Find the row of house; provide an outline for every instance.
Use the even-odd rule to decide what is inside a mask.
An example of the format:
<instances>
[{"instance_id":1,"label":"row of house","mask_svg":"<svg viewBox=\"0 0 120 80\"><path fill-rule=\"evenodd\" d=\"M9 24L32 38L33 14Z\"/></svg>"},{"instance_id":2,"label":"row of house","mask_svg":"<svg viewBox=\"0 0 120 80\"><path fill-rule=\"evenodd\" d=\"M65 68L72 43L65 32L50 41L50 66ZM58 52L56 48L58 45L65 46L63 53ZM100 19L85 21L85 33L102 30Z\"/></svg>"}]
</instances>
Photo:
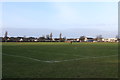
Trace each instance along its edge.
<instances>
[{"instance_id":1,"label":"row of house","mask_svg":"<svg viewBox=\"0 0 120 80\"><path fill-rule=\"evenodd\" d=\"M38 38L32 37L0 37L1 42L62 42L66 39L61 38L63 39L55 38L49 38L49 39L42 37Z\"/></svg>"},{"instance_id":2,"label":"row of house","mask_svg":"<svg viewBox=\"0 0 120 80\"><path fill-rule=\"evenodd\" d=\"M120 40L120 39L114 38L105 38L99 39L87 37L83 38L85 39L75 38L49 38L49 39L42 37L38 38L30 37L27 38L23 37L0 37L1 40L0 41L3 42L64 42L68 41L75 42L119 42Z\"/></svg>"},{"instance_id":3,"label":"row of house","mask_svg":"<svg viewBox=\"0 0 120 80\"><path fill-rule=\"evenodd\" d=\"M67 37L62 38L62 33L59 34L59 38L55 38L51 37L54 35L51 33L47 35L45 36L47 37L43 36L38 38L32 37L8 37L8 33L6 30L5 35L4 37L0 37L0 41L3 42L120 42L120 37L119 39L117 38L102 38L102 35L100 35L95 38L90 37L82 36L79 38L65 38Z\"/></svg>"},{"instance_id":4,"label":"row of house","mask_svg":"<svg viewBox=\"0 0 120 80\"><path fill-rule=\"evenodd\" d=\"M67 41L80 42L120 42L120 39L116 38L104 38L98 39L89 37L85 37L82 41L80 38L74 39L67 39Z\"/></svg>"}]
</instances>

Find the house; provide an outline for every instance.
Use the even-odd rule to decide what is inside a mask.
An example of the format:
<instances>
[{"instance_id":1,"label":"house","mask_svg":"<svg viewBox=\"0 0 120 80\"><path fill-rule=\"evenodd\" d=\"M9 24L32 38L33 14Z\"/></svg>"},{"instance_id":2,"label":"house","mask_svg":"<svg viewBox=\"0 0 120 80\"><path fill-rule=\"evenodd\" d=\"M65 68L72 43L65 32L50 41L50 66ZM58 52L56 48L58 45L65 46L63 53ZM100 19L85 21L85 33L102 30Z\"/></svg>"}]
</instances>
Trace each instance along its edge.
<instances>
[{"instance_id":1,"label":"house","mask_svg":"<svg viewBox=\"0 0 120 80\"><path fill-rule=\"evenodd\" d=\"M39 42L38 41L37 37L36 39L34 39L35 42Z\"/></svg>"},{"instance_id":2,"label":"house","mask_svg":"<svg viewBox=\"0 0 120 80\"><path fill-rule=\"evenodd\" d=\"M77 38L76 41L79 42L80 40L81 39Z\"/></svg>"},{"instance_id":3,"label":"house","mask_svg":"<svg viewBox=\"0 0 120 80\"><path fill-rule=\"evenodd\" d=\"M118 42L118 39L116 38L105 38L101 40L104 42Z\"/></svg>"},{"instance_id":4,"label":"house","mask_svg":"<svg viewBox=\"0 0 120 80\"><path fill-rule=\"evenodd\" d=\"M34 42L35 38L33 37L29 37L26 39L30 42Z\"/></svg>"},{"instance_id":5,"label":"house","mask_svg":"<svg viewBox=\"0 0 120 80\"><path fill-rule=\"evenodd\" d=\"M94 38L86 37L85 37L84 41L87 42L93 42L94 40Z\"/></svg>"},{"instance_id":6,"label":"house","mask_svg":"<svg viewBox=\"0 0 120 80\"><path fill-rule=\"evenodd\" d=\"M75 41L75 39L71 38L69 39L66 40L68 41Z\"/></svg>"},{"instance_id":7,"label":"house","mask_svg":"<svg viewBox=\"0 0 120 80\"><path fill-rule=\"evenodd\" d=\"M53 41L58 42L60 42L60 38L54 38Z\"/></svg>"},{"instance_id":8,"label":"house","mask_svg":"<svg viewBox=\"0 0 120 80\"><path fill-rule=\"evenodd\" d=\"M18 41L22 42L24 40L22 38Z\"/></svg>"}]
</instances>

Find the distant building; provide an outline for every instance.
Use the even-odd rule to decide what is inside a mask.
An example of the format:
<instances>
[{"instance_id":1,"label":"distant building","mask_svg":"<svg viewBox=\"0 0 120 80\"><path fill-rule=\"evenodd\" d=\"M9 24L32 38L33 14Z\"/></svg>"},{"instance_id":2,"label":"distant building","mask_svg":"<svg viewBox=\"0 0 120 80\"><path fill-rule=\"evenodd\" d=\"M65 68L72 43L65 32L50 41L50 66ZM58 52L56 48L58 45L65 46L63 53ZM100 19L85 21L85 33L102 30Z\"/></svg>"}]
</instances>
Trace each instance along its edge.
<instances>
[{"instance_id":1,"label":"distant building","mask_svg":"<svg viewBox=\"0 0 120 80\"><path fill-rule=\"evenodd\" d=\"M53 41L58 42L61 40L58 38L54 38Z\"/></svg>"},{"instance_id":2,"label":"distant building","mask_svg":"<svg viewBox=\"0 0 120 80\"><path fill-rule=\"evenodd\" d=\"M22 38L18 41L22 42L24 40Z\"/></svg>"},{"instance_id":3,"label":"distant building","mask_svg":"<svg viewBox=\"0 0 120 80\"><path fill-rule=\"evenodd\" d=\"M80 41L79 37L78 39L77 37L76 41Z\"/></svg>"},{"instance_id":4,"label":"distant building","mask_svg":"<svg viewBox=\"0 0 120 80\"><path fill-rule=\"evenodd\" d=\"M105 38L101 40L104 42L118 42L118 39L116 38Z\"/></svg>"},{"instance_id":5,"label":"distant building","mask_svg":"<svg viewBox=\"0 0 120 80\"><path fill-rule=\"evenodd\" d=\"M71 42L69 41L74 42L80 42L80 39L78 38L68 38L70 39L66 39L66 41Z\"/></svg>"},{"instance_id":6,"label":"distant building","mask_svg":"<svg viewBox=\"0 0 120 80\"><path fill-rule=\"evenodd\" d=\"M8 37L8 33L6 30L4 37L0 37L0 41L5 42L120 42L120 39L118 37L114 38L102 38L102 35L98 35L96 38L83 36L80 36L80 38L69 38L63 37L62 39L62 33L59 34L59 38L53 38L53 34L51 33L47 35L45 36L47 37L43 36L38 38L32 37Z\"/></svg>"},{"instance_id":7,"label":"distant building","mask_svg":"<svg viewBox=\"0 0 120 80\"><path fill-rule=\"evenodd\" d=\"M94 40L94 38L86 37L85 37L84 41L87 42L93 42Z\"/></svg>"}]
</instances>

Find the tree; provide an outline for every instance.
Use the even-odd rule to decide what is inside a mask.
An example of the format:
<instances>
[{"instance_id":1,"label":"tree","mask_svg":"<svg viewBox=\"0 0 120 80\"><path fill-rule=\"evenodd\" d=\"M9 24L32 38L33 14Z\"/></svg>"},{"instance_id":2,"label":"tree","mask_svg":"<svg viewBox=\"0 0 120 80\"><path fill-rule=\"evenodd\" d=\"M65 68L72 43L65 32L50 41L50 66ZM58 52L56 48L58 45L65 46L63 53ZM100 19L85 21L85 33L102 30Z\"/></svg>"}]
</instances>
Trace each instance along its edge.
<instances>
[{"instance_id":1,"label":"tree","mask_svg":"<svg viewBox=\"0 0 120 80\"><path fill-rule=\"evenodd\" d=\"M52 36L53 36L51 32L50 35L51 36L49 36L52 41Z\"/></svg>"},{"instance_id":2,"label":"tree","mask_svg":"<svg viewBox=\"0 0 120 80\"><path fill-rule=\"evenodd\" d=\"M61 40L62 37L62 33L61 32L59 36Z\"/></svg>"},{"instance_id":3,"label":"tree","mask_svg":"<svg viewBox=\"0 0 120 80\"><path fill-rule=\"evenodd\" d=\"M60 33L59 37L60 43L62 40L62 33Z\"/></svg>"},{"instance_id":4,"label":"tree","mask_svg":"<svg viewBox=\"0 0 120 80\"><path fill-rule=\"evenodd\" d=\"M8 32L6 30L4 38L5 40L5 42L7 42L8 36Z\"/></svg>"},{"instance_id":5,"label":"tree","mask_svg":"<svg viewBox=\"0 0 120 80\"><path fill-rule=\"evenodd\" d=\"M46 39L48 39L49 41L50 37L49 35L48 35L46 35Z\"/></svg>"},{"instance_id":6,"label":"tree","mask_svg":"<svg viewBox=\"0 0 120 80\"><path fill-rule=\"evenodd\" d=\"M41 36L43 37L39 37L39 41L45 41L45 36Z\"/></svg>"},{"instance_id":7,"label":"tree","mask_svg":"<svg viewBox=\"0 0 120 80\"><path fill-rule=\"evenodd\" d=\"M63 37L64 41L68 38L64 37Z\"/></svg>"},{"instance_id":8,"label":"tree","mask_svg":"<svg viewBox=\"0 0 120 80\"><path fill-rule=\"evenodd\" d=\"M97 34L96 39L98 42L102 42L103 37L101 36L103 35L98 35Z\"/></svg>"},{"instance_id":9,"label":"tree","mask_svg":"<svg viewBox=\"0 0 120 80\"><path fill-rule=\"evenodd\" d=\"M60 41L62 42L66 41L66 37L63 37L63 39L62 37Z\"/></svg>"},{"instance_id":10,"label":"tree","mask_svg":"<svg viewBox=\"0 0 120 80\"><path fill-rule=\"evenodd\" d=\"M42 36L45 40L45 36L43 35Z\"/></svg>"},{"instance_id":11,"label":"tree","mask_svg":"<svg viewBox=\"0 0 120 80\"><path fill-rule=\"evenodd\" d=\"M85 38L85 36L82 36L79 38L81 42L84 42Z\"/></svg>"},{"instance_id":12,"label":"tree","mask_svg":"<svg viewBox=\"0 0 120 80\"><path fill-rule=\"evenodd\" d=\"M8 33L6 30L5 35L6 39L8 36L7 37Z\"/></svg>"}]
</instances>

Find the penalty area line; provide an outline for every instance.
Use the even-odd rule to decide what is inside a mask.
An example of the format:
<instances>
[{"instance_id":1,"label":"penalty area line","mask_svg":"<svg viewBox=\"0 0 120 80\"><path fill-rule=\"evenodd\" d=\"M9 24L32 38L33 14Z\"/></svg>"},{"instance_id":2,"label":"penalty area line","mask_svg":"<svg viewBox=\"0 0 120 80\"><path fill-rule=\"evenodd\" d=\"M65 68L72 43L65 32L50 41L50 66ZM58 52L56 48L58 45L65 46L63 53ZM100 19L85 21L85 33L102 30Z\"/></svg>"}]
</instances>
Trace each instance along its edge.
<instances>
[{"instance_id":1,"label":"penalty area line","mask_svg":"<svg viewBox=\"0 0 120 80\"><path fill-rule=\"evenodd\" d=\"M53 63L63 62L70 61L75 61L85 59L89 59L102 58L107 57L105 58L110 57L117 56L119 55L113 55L107 56L95 57L86 57L73 59L63 60L58 60L60 61L54 60L50 60L46 61L48 60L44 61L46 60L41 60L34 58L22 56L14 55L7 54L3 53L3 55L9 56L22 58L27 59L28 59L40 62Z\"/></svg>"},{"instance_id":2,"label":"penalty area line","mask_svg":"<svg viewBox=\"0 0 120 80\"><path fill-rule=\"evenodd\" d=\"M23 58L32 60L42 62L52 63L55 62L61 62L59 61L52 60L48 61L41 60L34 58L28 57L15 55L11 55L3 53L3 55L15 57Z\"/></svg>"}]
</instances>

